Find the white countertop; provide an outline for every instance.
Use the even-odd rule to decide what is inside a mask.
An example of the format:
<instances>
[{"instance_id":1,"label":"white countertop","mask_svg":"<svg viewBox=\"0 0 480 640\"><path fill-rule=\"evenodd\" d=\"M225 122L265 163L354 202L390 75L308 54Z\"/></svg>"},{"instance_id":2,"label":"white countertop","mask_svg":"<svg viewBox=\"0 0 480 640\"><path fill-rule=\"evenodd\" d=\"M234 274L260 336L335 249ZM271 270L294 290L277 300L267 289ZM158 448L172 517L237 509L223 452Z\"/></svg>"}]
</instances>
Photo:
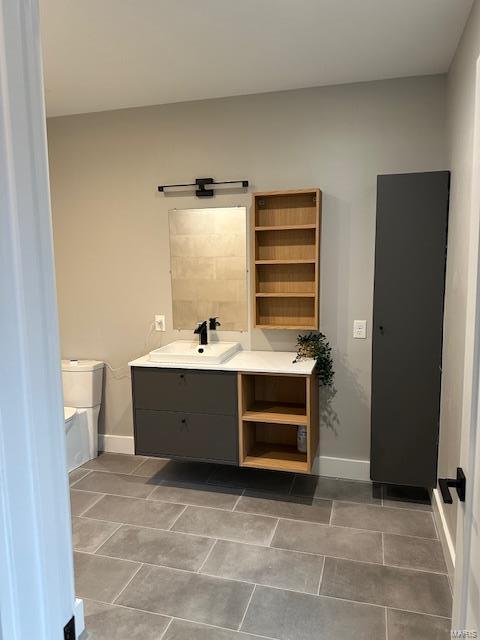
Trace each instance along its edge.
<instances>
[{"instance_id":1,"label":"white countertop","mask_svg":"<svg viewBox=\"0 0 480 640\"><path fill-rule=\"evenodd\" d=\"M251 351L244 350L237 353L227 361L220 364L184 363L163 363L151 361L148 354L130 362L129 367L145 367L179 369L204 370L233 371L249 373L265 373L299 375L311 375L316 364L314 359L303 360L294 364L293 360L297 357L295 352Z\"/></svg>"}]
</instances>

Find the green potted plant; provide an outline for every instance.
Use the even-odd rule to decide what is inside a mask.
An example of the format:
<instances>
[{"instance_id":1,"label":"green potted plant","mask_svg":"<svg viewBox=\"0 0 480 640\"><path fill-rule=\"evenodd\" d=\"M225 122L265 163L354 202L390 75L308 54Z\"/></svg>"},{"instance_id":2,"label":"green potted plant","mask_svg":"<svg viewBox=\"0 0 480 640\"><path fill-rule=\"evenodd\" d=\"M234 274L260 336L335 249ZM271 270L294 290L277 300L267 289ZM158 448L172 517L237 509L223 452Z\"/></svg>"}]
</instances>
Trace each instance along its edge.
<instances>
[{"instance_id":1,"label":"green potted plant","mask_svg":"<svg viewBox=\"0 0 480 640\"><path fill-rule=\"evenodd\" d=\"M311 332L306 335L298 335L297 340L297 355L293 362L298 362L305 359L316 359L315 372L318 377L320 385L324 388L329 390L330 399L334 396L336 392L333 386L334 375L333 364L333 360L331 354L332 349L324 334L320 332ZM297 448L299 452L305 453L307 448L306 437L306 429L303 425L297 428Z\"/></svg>"},{"instance_id":2,"label":"green potted plant","mask_svg":"<svg viewBox=\"0 0 480 640\"><path fill-rule=\"evenodd\" d=\"M306 335L298 335L297 340L297 356L293 362L297 362L306 359L316 359L315 372L319 379L320 384L324 386L333 386L334 375L333 364L333 360L331 354L332 349L324 334L320 332L311 332Z\"/></svg>"}]
</instances>

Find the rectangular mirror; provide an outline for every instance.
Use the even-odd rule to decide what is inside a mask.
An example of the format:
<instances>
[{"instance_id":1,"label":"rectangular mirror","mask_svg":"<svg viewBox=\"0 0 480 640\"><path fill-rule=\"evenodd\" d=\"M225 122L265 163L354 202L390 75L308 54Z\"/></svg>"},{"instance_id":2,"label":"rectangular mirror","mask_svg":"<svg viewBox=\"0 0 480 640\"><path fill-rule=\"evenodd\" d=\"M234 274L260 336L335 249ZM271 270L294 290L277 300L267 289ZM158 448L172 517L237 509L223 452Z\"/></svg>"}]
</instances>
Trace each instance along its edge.
<instances>
[{"instance_id":1,"label":"rectangular mirror","mask_svg":"<svg viewBox=\"0 0 480 640\"><path fill-rule=\"evenodd\" d=\"M218 317L221 324L220 330L245 331L248 325L246 248L247 218L245 207L216 208L175 210L169 210L170 248L173 318L173 329L193 330L198 322L213 317Z\"/></svg>"}]
</instances>

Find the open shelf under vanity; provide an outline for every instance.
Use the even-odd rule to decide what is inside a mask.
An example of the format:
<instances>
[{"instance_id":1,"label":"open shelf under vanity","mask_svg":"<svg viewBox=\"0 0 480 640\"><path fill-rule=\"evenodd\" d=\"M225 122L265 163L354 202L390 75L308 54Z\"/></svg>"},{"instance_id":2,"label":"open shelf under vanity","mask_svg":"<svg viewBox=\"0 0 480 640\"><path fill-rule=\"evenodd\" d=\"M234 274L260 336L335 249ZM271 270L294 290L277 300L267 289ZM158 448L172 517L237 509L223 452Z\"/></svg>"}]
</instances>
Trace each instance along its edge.
<instances>
[{"instance_id":1,"label":"open shelf under vanity","mask_svg":"<svg viewBox=\"0 0 480 640\"><path fill-rule=\"evenodd\" d=\"M310 473L318 444L318 430L317 407L318 393L315 376L299 376L264 374L250 374L238 373L239 422L239 461L241 466L304 473ZM297 451L297 430L299 426L306 428L306 452Z\"/></svg>"}]
</instances>

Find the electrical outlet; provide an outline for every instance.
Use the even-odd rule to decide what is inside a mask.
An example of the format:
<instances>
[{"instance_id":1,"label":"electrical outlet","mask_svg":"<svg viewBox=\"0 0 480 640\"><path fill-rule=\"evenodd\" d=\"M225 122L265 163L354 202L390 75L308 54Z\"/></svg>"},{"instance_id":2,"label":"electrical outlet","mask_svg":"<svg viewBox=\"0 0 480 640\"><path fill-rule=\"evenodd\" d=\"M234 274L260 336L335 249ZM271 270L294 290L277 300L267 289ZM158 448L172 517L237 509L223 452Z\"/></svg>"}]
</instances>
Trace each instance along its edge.
<instances>
[{"instance_id":1,"label":"electrical outlet","mask_svg":"<svg viewBox=\"0 0 480 640\"><path fill-rule=\"evenodd\" d=\"M165 315L155 315L154 320L155 327L155 331L159 331L163 332L166 330L165 327Z\"/></svg>"},{"instance_id":2,"label":"electrical outlet","mask_svg":"<svg viewBox=\"0 0 480 640\"><path fill-rule=\"evenodd\" d=\"M367 335L367 321L365 320L354 320L353 329L353 337L357 339L366 339Z\"/></svg>"}]
</instances>

